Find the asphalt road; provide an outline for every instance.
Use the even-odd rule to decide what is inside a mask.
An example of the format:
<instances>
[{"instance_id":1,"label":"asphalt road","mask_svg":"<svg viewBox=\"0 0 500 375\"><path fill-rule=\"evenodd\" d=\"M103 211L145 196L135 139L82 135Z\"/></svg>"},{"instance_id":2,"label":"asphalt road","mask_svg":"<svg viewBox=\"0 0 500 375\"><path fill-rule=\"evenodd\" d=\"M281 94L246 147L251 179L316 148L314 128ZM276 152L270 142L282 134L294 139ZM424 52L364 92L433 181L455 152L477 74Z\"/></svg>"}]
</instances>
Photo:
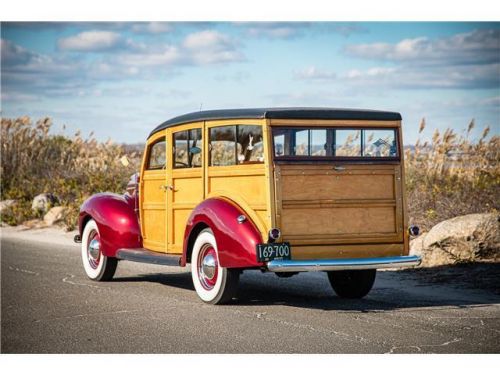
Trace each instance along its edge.
<instances>
[{"instance_id":1,"label":"asphalt road","mask_svg":"<svg viewBox=\"0 0 500 375\"><path fill-rule=\"evenodd\" d=\"M200 301L194 291L190 274L184 269L124 262L120 263L114 281L105 283L91 282L83 273L78 246L2 237L1 245L1 352L8 353L413 353L500 353L500 295L497 288L500 275L499 265L446 268L430 271L379 271L373 291L362 301L350 301L337 298L331 290L325 274L311 273L284 279L257 271L246 272L242 275L238 300L227 306L211 306Z\"/></svg>"}]
</instances>

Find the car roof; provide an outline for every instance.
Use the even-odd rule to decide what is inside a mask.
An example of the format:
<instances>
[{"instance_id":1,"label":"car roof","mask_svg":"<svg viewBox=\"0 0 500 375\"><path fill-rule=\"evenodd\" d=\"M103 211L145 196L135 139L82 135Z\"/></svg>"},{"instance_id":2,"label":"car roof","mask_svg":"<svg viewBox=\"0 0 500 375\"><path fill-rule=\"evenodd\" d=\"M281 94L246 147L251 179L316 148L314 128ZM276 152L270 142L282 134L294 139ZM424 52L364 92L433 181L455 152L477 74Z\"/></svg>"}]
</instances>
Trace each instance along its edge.
<instances>
[{"instance_id":1,"label":"car roof","mask_svg":"<svg viewBox=\"0 0 500 375\"><path fill-rule=\"evenodd\" d=\"M164 122L156 127L150 134L150 136L164 129L175 126L192 122L201 121L229 119L262 119L266 118L273 119L304 119L347 120L368 120L391 121L397 121L402 119L400 113L396 112L357 109L302 107L289 107L285 108L250 108L230 109L210 110L194 112L175 117Z\"/></svg>"}]
</instances>

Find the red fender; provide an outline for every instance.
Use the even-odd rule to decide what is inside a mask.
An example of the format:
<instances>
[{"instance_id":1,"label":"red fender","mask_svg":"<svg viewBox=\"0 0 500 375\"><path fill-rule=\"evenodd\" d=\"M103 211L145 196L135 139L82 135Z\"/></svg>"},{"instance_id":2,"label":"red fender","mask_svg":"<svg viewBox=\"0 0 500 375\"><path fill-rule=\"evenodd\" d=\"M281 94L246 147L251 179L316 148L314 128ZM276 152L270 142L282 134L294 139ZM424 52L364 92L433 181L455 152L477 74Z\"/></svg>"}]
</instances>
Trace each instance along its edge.
<instances>
[{"instance_id":1,"label":"red fender","mask_svg":"<svg viewBox=\"0 0 500 375\"><path fill-rule=\"evenodd\" d=\"M181 266L185 266L190 260L190 251L199 232L205 227L210 227L214 234L217 243L220 266L228 268L238 268L261 267L264 263L257 262L256 251L256 244L263 243L261 235L255 224L251 221L242 209L234 203L228 199L222 198L209 198L198 205L192 212L187 222L184 239L183 255L181 261ZM241 215L245 215L246 220L240 224L236 219Z\"/></svg>"},{"instance_id":2,"label":"red fender","mask_svg":"<svg viewBox=\"0 0 500 375\"><path fill-rule=\"evenodd\" d=\"M112 257L116 257L116 251L120 248L142 248L142 239L138 217L135 210L136 196L112 194L113 193L101 193L92 196L84 202L80 210L78 226L80 235L83 234L84 225L91 218L95 220L99 229L101 244L101 249L106 256Z\"/></svg>"}]
</instances>

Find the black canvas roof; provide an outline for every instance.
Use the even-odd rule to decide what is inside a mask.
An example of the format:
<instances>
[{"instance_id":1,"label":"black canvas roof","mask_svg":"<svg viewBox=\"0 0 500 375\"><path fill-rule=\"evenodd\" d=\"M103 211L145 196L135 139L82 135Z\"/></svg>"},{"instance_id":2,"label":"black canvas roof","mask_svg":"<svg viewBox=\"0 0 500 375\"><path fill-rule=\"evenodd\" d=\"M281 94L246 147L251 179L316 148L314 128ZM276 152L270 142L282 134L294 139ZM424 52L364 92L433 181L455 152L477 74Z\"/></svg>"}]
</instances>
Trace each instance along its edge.
<instances>
[{"instance_id":1,"label":"black canvas roof","mask_svg":"<svg viewBox=\"0 0 500 375\"><path fill-rule=\"evenodd\" d=\"M401 120L401 115L396 112L355 109L321 108L311 108L294 107L290 108L257 108L227 109L202 111L194 112L172 118L157 126L150 134L150 136L163 129L182 124L199 121L226 119L261 119L265 118L274 119L319 119L360 120L369 120L394 121Z\"/></svg>"}]
</instances>

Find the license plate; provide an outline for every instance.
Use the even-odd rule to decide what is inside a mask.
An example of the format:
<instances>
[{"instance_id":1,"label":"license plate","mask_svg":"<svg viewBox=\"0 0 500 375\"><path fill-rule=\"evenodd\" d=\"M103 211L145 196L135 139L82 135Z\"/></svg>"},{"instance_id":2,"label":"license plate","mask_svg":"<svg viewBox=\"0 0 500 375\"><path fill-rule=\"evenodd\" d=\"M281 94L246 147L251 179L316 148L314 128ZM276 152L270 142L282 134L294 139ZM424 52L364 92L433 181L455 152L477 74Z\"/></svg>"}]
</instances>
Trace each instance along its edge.
<instances>
[{"instance_id":1,"label":"license plate","mask_svg":"<svg viewBox=\"0 0 500 375\"><path fill-rule=\"evenodd\" d=\"M257 260L260 262L267 262L273 260L291 260L291 246L287 241L282 243L257 244L256 248L257 256Z\"/></svg>"}]
</instances>

